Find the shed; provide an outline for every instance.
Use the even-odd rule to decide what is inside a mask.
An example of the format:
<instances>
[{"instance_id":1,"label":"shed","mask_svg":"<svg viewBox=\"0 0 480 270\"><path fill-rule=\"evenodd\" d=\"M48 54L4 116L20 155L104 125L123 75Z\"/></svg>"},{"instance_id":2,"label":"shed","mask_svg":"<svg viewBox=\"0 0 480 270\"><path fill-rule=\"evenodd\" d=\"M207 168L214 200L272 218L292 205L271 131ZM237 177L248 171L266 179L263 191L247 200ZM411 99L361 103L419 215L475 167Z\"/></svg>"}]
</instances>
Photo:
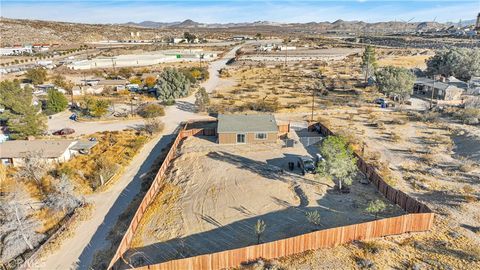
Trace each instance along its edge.
<instances>
[{"instance_id":1,"label":"shed","mask_svg":"<svg viewBox=\"0 0 480 270\"><path fill-rule=\"evenodd\" d=\"M249 144L254 143L275 142L278 137L278 127L275 119L272 114L244 115L228 115L220 114L218 117L218 128L217 126L218 142L221 144Z\"/></svg>"}]
</instances>

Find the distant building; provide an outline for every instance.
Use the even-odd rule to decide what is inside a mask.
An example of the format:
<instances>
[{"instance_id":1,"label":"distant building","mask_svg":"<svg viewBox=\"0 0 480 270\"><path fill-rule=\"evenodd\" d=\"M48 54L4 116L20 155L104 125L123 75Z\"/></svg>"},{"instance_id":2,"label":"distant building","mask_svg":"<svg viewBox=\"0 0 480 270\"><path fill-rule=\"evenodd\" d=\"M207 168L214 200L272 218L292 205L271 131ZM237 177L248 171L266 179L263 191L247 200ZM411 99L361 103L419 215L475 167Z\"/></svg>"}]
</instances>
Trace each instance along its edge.
<instances>
[{"instance_id":1,"label":"distant building","mask_svg":"<svg viewBox=\"0 0 480 270\"><path fill-rule=\"evenodd\" d=\"M171 41L171 43L176 44L182 43L186 43L188 41L184 38L172 38Z\"/></svg>"},{"instance_id":2,"label":"distant building","mask_svg":"<svg viewBox=\"0 0 480 270\"><path fill-rule=\"evenodd\" d=\"M108 87L112 87L114 91L115 90L118 91L125 90L125 86L130 82L126 80L100 80L97 84L97 86Z\"/></svg>"},{"instance_id":3,"label":"distant building","mask_svg":"<svg viewBox=\"0 0 480 270\"><path fill-rule=\"evenodd\" d=\"M87 85L85 86L74 86L72 89L72 94L75 96L79 96L89 94L101 94L104 90L104 86L96 85L90 86L92 85Z\"/></svg>"},{"instance_id":4,"label":"distant building","mask_svg":"<svg viewBox=\"0 0 480 270\"><path fill-rule=\"evenodd\" d=\"M280 46L278 47L280 51L287 51L296 50L296 47L294 46Z\"/></svg>"},{"instance_id":5,"label":"distant building","mask_svg":"<svg viewBox=\"0 0 480 270\"><path fill-rule=\"evenodd\" d=\"M272 114L244 115L224 115L222 114L218 116L218 128L217 126L218 142L221 144L249 144L256 143L275 142L278 138L278 127L275 119Z\"/></svg>"},{"instance_id":6,"label":"distant building","mask_svg":"<svg viewBox=\"0 0 480 270\"><path fill-rule=\"evenodd\" d=\"M18 46L0 48L0 55L6 56L11 55L19 55L27 53L32 53L32 46L24 46L16 45Z\"/></svg>"},{"instance_id":7,"label":"distant building","mask_svg":"<svg viewBox=\"0 0 480 270\"><path fill-rule=\"evenodd\" d=\"M418 77L414 84L414 93L425 96L431 98L433 93L433 99L448 101L461 100L461 96L466 92L466 89L461 88L454 84L450 84L439 81L435 81L431 79L424 77Z\"/></svg>"}]
</instances>

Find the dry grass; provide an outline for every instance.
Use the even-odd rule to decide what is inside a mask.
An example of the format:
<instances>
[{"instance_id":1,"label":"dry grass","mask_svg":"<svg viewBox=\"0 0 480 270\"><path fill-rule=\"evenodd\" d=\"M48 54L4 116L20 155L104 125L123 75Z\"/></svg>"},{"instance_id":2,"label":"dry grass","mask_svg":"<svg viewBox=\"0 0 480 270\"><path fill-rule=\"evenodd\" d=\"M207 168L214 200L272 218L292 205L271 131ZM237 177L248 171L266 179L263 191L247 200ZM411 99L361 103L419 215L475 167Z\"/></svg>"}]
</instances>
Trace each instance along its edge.
<instances>
[{"instance_id":1,"label":"dry grass","mask_svg":"<svg viewBox=\"0 0 480 270\"><path fill-rule=\"evenodd\" d=\"M88 220L91 216L94 209L94 206L90 204L87 204L82 207L76 209L67 226L64 226L62 231L58 231L54 238L51 238L50 241L41 246L39 253L40 258L57 250L61 247L62 242L66 239L70 238L73 234L77 226L83 221Z\"/></svg>"},{"instance_id":2,"label":"dry grass","mask_svg":"<svg viewBox=\"0 0 480 270\"><path fill-rule=\"evenodd\" d=\"M175 210L174 206L180 195L180 189L176 186L170 183L165 183L160 189L153 202L149 206L145 212L142 219L148 221L148 223L142 222L139 225L132 241L131 248L142 247L144 246L142 237L146 236L150 238L154 238L161 242L165 240L160 233L168 227L175 225L174 222L176 216L181 213Z\"/></svg>"},{"instance_id":3,"label":"dry grass","mask_svg":"<svg viewBox=\"0 0 480 270\"><path fill-rule=\"evenodd\" d=\"M112 132L104 132L95 134L90 136L96 138L98 143L92 150L91 154L85 155L79 155L64 163L58 166L57 170L59 174L63 173L68 175L75 185L77 191L83 194L88 194L93 192L98 186L99 161L110 166L116 166L118 171L129 163L147 141L148 137L141 135L137 135L135 131L129 130L130 131Z\"/></svg>"}]
</instances>

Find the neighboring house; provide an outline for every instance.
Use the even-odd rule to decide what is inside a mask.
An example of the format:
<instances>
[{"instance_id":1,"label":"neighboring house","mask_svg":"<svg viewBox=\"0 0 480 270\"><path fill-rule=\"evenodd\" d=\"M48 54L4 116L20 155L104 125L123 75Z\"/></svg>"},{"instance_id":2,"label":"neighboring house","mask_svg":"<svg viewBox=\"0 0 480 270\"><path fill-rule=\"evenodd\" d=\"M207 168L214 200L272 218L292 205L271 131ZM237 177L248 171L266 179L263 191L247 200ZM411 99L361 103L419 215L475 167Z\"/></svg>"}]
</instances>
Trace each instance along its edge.
<instances>
[{"instance_id":1,"label":"neighboring house","mask_svg":"<svg viewBox=\"0 0 480 270\"><path fill-rule=\"evenodd\" d=\"M104 87L99 85L92 86L88 86L88 85L86 86L75 86L72 88L72 92L74 96L77 96L89 94L100 94L104 91Z\"/></svg>"},{"instance_id":2,"label":"neighboring house","mask_svg":"<svg viewBox=\"0 0 480 270\"><path fill-rule=\"evenodd\" d=\"M121 80L100 80L97 84L97 86L108 87L112 87L115 91L125 90L125 86L130 83L128 82L130 81L119 79Z\"/></svg>"},{"instance_id":3,"label":"neighboring house","mask_svg":"<svg viewBox=\"0 0 480 270\"><path fill-rule=\"evenodd\" d=\"M468 83L458 79L456 77L452 76L451 76L447 78L446 81L449 85L453 85L459 87L457 88L467 89L468 87Z\"/></svg>"},{"instance_id":4,"label":"neighboring house","mask_svg":"<svg viewBox=\"0 0 480 270\"><path fill-rule=\"evenodd\" d=\"M0 48L0 55L20 55L25 53L29 54L32 53L32 46L24 46L16 45L12 47L8 47Z\"/></svg>"},{"instance_id":5,"label":"neighboring house","mask_svg":"<svg viewBox=\"0 0 480 270\"><path fill-rule=\"evenodd\" d=\"M79 153L87 153L98 143L94 141L58 140L14 140L10 141L6 141L0 144L0 160L2 164L13 166L22 166L24 163L24 158L32 153L38 153L39 157L43 159L47 163L61 163L67 161L71 158Z\"/></svg>"},{"instance_id":6,"label":"neighboring house","mask_svg":"<svg viewBox=\"0 0 480 270\"><path fill-rule=\"evenodd\" d=\"M448 101L461 100L463 95L466 90L457 86L458 85L445 83L439 81L435 81L431 79L423 77L420 77L415 81L414 86L414 93L425 96L425 97L430 98L432 97L432 90L433 92L433 98L439 100Z\"/></svg>"},{"instance_id":7,"label":"neighboring house","mask_svg":"<svg viewBox=\"0 0 480 270\"><path fill-rule=\"evenodd\" d=\"M278 138L278 128L277 123L273 115L269 114L249 115L221 115L218 116L218 124L217 128L218 140L219 144L246 144L270 142L275 142Z\"/></svg>"}]
</instances>

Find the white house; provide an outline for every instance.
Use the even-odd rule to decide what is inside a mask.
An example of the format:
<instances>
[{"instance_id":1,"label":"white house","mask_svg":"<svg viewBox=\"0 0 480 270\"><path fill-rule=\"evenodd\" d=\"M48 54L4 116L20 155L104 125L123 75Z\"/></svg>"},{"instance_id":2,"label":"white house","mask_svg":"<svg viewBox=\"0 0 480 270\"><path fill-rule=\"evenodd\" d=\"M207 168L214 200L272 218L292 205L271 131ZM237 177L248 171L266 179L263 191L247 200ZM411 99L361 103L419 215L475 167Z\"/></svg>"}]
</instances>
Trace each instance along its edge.
<instances>
[{"instance_id":1,"label":"white house","mask_svg":"<svg viewBox=\"0 0 480 270\"><path fill-rule=\"evenodd\" d=\"M24 53L32 53L32 46L16 46L12 47L8 47L0 48L0 55L20 55Z\"/></svg>"},{"instance_id":2,"label":"white house","mask_svg":"<svg viewBox=\"0 0 480 270\"><path fill-rule=\"evenodd\" d=\"M97 143L96 141L57 140L14 140L10 141L6 141L0 144L0 162L5 165L12 166L22 166L26 157L31 154L38 155L45 163L49 164L66 162L74 156L81 152L85 153L91 150Z\"/></svg>"}]
</instances>

